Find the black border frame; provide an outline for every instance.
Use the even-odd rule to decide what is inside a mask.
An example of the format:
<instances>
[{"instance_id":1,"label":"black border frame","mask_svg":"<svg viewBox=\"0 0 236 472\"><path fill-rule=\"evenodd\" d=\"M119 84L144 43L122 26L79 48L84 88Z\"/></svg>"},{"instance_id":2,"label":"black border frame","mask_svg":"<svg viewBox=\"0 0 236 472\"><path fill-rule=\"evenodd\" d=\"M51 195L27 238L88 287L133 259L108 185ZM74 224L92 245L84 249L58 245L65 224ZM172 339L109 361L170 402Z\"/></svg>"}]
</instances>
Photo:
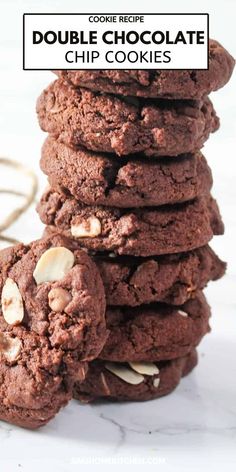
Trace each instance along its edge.
<instances>
[{"instance_id":1,"label":"black border frame","mask_svg":"<svg viewBox=\"0 0 236 472\"><path fill-rule=\"evenodd\" d=\"M207 68L202 69L188 69L184 68L176 69L164 69L160 67L156 68L159 70L209 70L209 13L176 13L116 13L77 13L39 13L33 12L35 13L24 13L23 16L23 71L51 71L51 69L45 69L25 68L25 17L35 15L39 16L46 15L78 15L82 16L83 15L123 15L146 15L144 16L151 15L164 15L168 16L173 15L185 15L198 16L202 15L207 16L207 52L208 50L207 59ZM79 68L73 67L73 69L52 69L55 70L94 70L96 69L91 68ZM139 69L134 69L120 68L119 70L141 70ZM114 70L116 69L110 69L107 67L106 69L102 68L97 69L95 70ZM145 70L150 70L154 67L150 68Z\"/></svg>"}]
</instances>

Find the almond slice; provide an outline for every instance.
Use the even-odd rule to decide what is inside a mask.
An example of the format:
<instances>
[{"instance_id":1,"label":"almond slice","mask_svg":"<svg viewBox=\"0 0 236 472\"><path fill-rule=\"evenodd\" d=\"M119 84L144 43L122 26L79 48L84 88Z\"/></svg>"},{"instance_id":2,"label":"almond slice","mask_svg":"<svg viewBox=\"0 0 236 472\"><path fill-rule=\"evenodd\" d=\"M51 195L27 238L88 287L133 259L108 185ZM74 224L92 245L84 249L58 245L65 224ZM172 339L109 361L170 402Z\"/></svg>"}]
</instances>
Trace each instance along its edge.
<instances>
[{"instance_id":1,"label":"almond slice","mask_svg":"<svg viewBox=\"0 0 236 472\"><path fill-rule=\"evenodd\" d=\"M1 300L3 316L6 322L11 325L16 325L22 322L24 317L24 313L23 300L21 294L17 285L13 279L7 278L2 290Z\"/></svg>"},{"instance_id":2,"label":"almond slice","mask_svg":"<svg viewBox=\"0 0 236 472\"><path fill-rule=\"evenodd\" d=\"M80 238L93 238L97 236L101 233L101 224L98 218L94 216L90 216L90 217L83 221L83 222L76 224L77 223L72 224L71 229L71 233L73 237Z\"/></svg>"},{"instance_id":3,"label":"almond slice","mask_svg":"<svg viewBox=\"0 0 236 472\"><path fill-rule=\"evenodd\" d=\"M0 333L0 351L5 357L8 362L12 362L16 361L19 356L21 351L22 345L21 341L17 338L12 338L3 333Z\"/></svg>"},{"instance_id":4,"label":"almond slice","mask_svg":"<svg viewBox=\"0 0 236 472\"><path fill-rule=\"evenodd\" d=\"M185 312L181 310L178 310L178 314L184 317L188 317L188 314Z\"/></svg>"},{"instance_id":5,"label":"almond slice","mask_svg":"<svg viewBox=\"0 0 236 472\"><path fill-rule=\"evenodd\" d=\"M145 362L129 362L130 367L135 371L140 374L151 376L158 374L159 374L159 370L157 366L153 363Z\"/></svg>"},{"instance_id":6,"label":"almond slice","mask_svg":"<svg viewBox=\"0 0 236 472\"><path fill-rule=\"evenodd\" d=\"M55 312L60 312L64 311L67 305L71 302L72 298L69 292L66 290L60 287L55 287L50 290L48 294L48 299L49 307Z\"/></svg>"},{"instance_id":7,"label":"almond slice","mask_svg":"<svg viewBox=\"0 0 236 472\"><path fill-rule=\"evenodd\" d=\"M75 260L74 254L68 249L64 247L53 247L44 252L38 261L34 271L33 276L37 284L38 285L45 282L52 282L60 280L67 274L69 270L73 267Z\"/></svg>"},{"instance_id":8,"label":"almond slice","mask_svg":"<svg viewBox=\"0 0 236 472\"><path fill-rule=\"evenodd\" d=\"M105 365L105 368L116 376L121 379L125 382L132 385L137 385L143 382L145 378L141 375L135 372L129 368L123 365L119 365L118 363L107 362Z\"/></svg>"},{"instance_id":9,"label":"almond slice","mask_svg":"<svg viewBox=\"0 0 236 472\"><path fill-rule=\"evenodd\" d=\"M160 383L160 378L155 378L153 381L153 386L156 388L158 388Z\"/></svg>"}]
</instances>

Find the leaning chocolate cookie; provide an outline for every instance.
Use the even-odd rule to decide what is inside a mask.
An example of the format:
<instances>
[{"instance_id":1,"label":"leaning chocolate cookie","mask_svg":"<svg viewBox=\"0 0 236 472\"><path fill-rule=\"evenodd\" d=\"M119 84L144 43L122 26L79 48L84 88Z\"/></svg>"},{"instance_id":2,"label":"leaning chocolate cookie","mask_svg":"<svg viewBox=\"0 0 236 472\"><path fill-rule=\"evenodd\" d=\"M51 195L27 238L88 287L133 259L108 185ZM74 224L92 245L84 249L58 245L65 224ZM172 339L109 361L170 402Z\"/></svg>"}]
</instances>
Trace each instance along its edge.
<instances>
[{"instance_id":1,"label":"leaning chocolate cookie","mask_svg":"<svg viewBox=\"0 0 236 472\"><path fill-rule=\"evenodd\" d=\"M205 158L200 152L179 156L175 159L165 158L153 161L138 157L134 159L121 158L117 160L114 155L110 155L94 153L83 148L70 148L50 137L45 142L42 149L41 166L42 171L48 176L49 183L54 189L58 189L66 194L70 193L77 199L87 204L94 204L119 207L131 207L154 206L191 200L210 191L212 184L212 175Z\"/></svg>"},{"instance_id":2,"label":"leaning chocolate cookie","mask_svg":"<svg viewBox=\"0 0 236 472\"><path fill-rule=\"evenodd\" d=\"M188 355L176 359L156 362L142 362L120 363L108 362L100 360L96 360L90 363L87 376L84 382L75 384L73 397L83 402L95 401L101 398L114 401L142 401L154 399L171 393L178 385L182 377L190 373L197 364L197 352L194 348Z\"/></svg>"},{"instance_id":3,"label":"leaning chocolate cookie","mask_svg":"<svg viewBox=\"0 0 236 472\"><path fill-rule=\"evenodd\" d=\"M107 307L106 318L109 335L102 351L99 356L100 359L116 362L126 362L135 361L135 362L167 360L173 359L187 355L192 349L198 345L204 335L209 332L209 325L210 309L203 294L199 291L195 297L179 307L162 304L158 304L143 305L135 308L127 307Z\"/></svg>"},{"instance_id":4,"label":"leaning chocolate cookie","mask_svg":"<svg viewBox=\"0 0 236 472\"><path fill-rule=\"evenodd\" d=\"M199 99L213 91L217 90L225 85L231 77L235 62L232 56L216 40L209 40L209 68L206 70L160 70L156 69L148 70L60 70L54 71L57 75L76 87L84 87L96 91L124 95L146 97L155 97L173 99Z\"/></svg>"},{"instance_id":5,"label":"leaning chocolate cookie","mask_svg":"<svg viewBox=\"0 0 236 472\"><path fill-rule=\"evenodd\" d=\"M218 129L219 121L209 97L199 101L186 101L152 100L137 98L116 97L112 95L101 95L82 88L76 90L59 78L47 88L40 96L37 103L37 111L40 125L43 130L48 132L60 141L68 145L78 145L83 146L90 150L96 151L113 152L120 156L141 152L147 157L164 156L174 156L184 153L195 152L199 150L212 132Z\"/></svg>"},{"instance_id":6,"label":"leaning chocolate cookie","mask_svg":"<svg viewBox=\"0 0 236 472\"><path fill-rule=\"evenodd\" d=\"M0 390L0 418L24 427L36 428L45 424L71 399L74 382L84 380L87 368L87 361L96 358L103 346L107 336L105 321L105 302L103 286L96 266L85 252L79 249L75 249L68 239L58 236L51 236L50 238L39 240L29 245L21 244L0 252L0 292L1 296L0 315L0 375L1 379Z\"/></svg>"},{"instance_id":7,"label":"leaning chocolate cookie","mask_svg":"<svg viewBox=\"0 0 236 472\"><path fill-rule=\"evenodd\" d=\"M87 206L72 198L49 189L44 193L38 206L38 212L44 224L54 226L56 231L60 231L65 235L78 241L81 246L96 252L100 251L113 252L119 255L148 256L184 252L203 246L208 243L214 234L222 234L223 226L216 202L209 196L185 203L147 209L122 209L97 206Z\"/></svg>"}]
</instances>

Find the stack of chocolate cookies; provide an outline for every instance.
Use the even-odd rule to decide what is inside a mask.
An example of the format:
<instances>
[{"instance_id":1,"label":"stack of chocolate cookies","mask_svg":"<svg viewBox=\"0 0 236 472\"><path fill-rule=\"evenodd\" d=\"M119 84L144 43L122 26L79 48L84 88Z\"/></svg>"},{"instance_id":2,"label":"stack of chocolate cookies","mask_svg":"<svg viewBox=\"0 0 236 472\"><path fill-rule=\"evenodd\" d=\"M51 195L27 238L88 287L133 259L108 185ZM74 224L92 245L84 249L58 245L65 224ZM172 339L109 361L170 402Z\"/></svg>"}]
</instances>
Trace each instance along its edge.
<instances>
[{"instance_id":1,"label":"stack of chocolate cookies","mask_svg":"<svg viewBox=\"0 0 236 472\"><path fill-rule=\"evenodd\" d=\"M210 310L202 291L209 281L219 279L224 273L225 265L208 245L214 235L223 234L224 229L216 201L211 197L212 175L201 149L211 133L218 129L219 121L208 94L224 85L230 78L235 61L216 41L211 41L209 52L209 71L146 71L107 70L87 71L56 71L59 78L42 93L36 105L41 128L49 134L42 149L41 168L48 177L50 186L43 195L38 207L41 219L47 226L47 234L59 233L73 239L75 245L84 248L93 258L100 270L105 288L107 305L106 320L109 335L98 358L90 363L85 380L74 387L74 397L84 400L106 397L116 400L143 400L158 397L172 391L184 375L191 371L197 362L196 347L209 329Z\"/></svg>"}]
</instances>

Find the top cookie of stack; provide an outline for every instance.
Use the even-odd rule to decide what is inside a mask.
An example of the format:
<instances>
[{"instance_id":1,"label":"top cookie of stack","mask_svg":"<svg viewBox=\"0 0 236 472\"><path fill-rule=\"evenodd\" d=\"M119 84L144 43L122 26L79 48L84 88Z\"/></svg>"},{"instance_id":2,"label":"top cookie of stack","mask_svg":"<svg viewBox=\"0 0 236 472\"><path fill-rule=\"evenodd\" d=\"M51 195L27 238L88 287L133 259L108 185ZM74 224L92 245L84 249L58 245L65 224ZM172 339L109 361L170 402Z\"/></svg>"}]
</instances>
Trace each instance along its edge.
<instances>
[{"instance_id":1,"label":"top cookie of stack","mask_svg":"<svg viewBox=\"0 0 236 472\"><path fill-rule=\"evenodd\" d=\"M224 86L230 80L234 65L234 60L230 54L215 40L209 40L209 70L70 70L54 71L57 75L76 87L84 87L96 91L120 95L129 96L175 99L200 99L206 95Z\"/></svg>"},{"instance_id":2,"label":"top cookie of stack","mask_svg":"<svg viewBox=\"0 0 236 472\"><path fill-rule=\"evenodd\" d=\"M234 61L227 51L215 41L210 41L210 47L209 70L184 71L128 71L124 70L76 71L56 71L61 78L49 86L39 98L37 107L40 124L43 130L47 131L68 145L84 146L91 151L113 152L119 156L137 153L142 153L143 157L172 156L195 151L201 148L211 132L215 131L219 125L212 103L207 97L208 93L221 87L229 80L234 66ZM103 92L117 94L122 96L107 95Z\"/></svg>"}]
</instances>

